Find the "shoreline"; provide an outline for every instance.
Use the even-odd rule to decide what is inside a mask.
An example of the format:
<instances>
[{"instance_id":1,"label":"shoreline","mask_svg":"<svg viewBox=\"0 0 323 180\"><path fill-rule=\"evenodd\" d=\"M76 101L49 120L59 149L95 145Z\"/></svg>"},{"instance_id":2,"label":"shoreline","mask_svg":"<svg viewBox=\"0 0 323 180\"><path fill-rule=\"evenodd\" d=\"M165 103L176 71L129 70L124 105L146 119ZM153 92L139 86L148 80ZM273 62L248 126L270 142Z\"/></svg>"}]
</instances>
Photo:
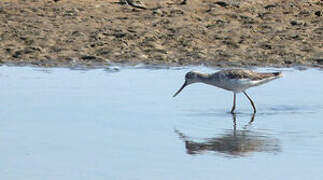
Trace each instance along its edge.
<instances>
[{"instance_id":1,"label":"shoreline","mask_svg":"<svg viewBox=\"0 0 323 180\"><path fill-rule=\"evenodd\" d=\"M145 64L141 63L135 64L130 64L116 63L105 65L85 65L79 64L69 65L51 66L47 66L31 64L19 64L7 63L5 64L0 64L0 66L13 67L17 67L38 68L53 69L60 68L64 69L79 70L90 70L101 69L113 72L117 72L123 69L157 69L155 70L162 69L174 69L203 67L207 68L216 69L258 69L256 68L265 69L292 69L299 70L316 69L321 70L323 69L323 65L308 65L296 64L285 66L270 65L256 66L227 66L229 65L221 66L211 66L204 64L195 64L179 65L171 64L173 65L167 64Z\"/></svg>"}]
</instances>

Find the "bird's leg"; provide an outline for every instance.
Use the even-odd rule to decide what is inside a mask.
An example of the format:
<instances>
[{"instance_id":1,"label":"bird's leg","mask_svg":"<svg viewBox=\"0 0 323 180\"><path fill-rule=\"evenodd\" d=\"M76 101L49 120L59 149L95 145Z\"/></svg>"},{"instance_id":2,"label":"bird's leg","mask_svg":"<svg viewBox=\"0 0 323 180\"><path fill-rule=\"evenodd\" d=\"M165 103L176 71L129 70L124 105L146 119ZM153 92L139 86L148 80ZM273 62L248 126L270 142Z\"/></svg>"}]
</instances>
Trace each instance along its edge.
<instances>
[{"instance_id":1,"label":"bird's leg","mask_svg":"<svg viewBox=\"0 0 323 180\"><path fill-rule=\"evenodd\" d=\"M235 138L236 135L236 114L232 114L233 122L233 134Z\"/></svg>"},{"instance_id":2,"label":"bird's leg","mask_svg":"<svg viewBox=\"0 0 323 180\"><path fill-rule=\"evenodd\" d=\"M253 101L252 100L245 91L243 91L244 95L248 98L254 110L254 113L256 113L256 109Z\"/></svg>"},{"instance_id":3,"label":"bird's leg","mask_svg":"<svg viewBox=\"0 0 323 180\"><path fill-rule=\"evenodd\" d=\"M236 93L234 92L233 102L233 106L231 110L231 113L234 114L234 112L236 105Z\"/></svg>"},{"instance_id":4,"label":"bird's leg","mask_svg":"<svg viewBox=\"0 0 323 180\"><path fill-rule=\"evenodd\" d=\"M255 113L253 113L251 118L248 124L251 125L254 121L255 117Z\"/></svg>"}]
</instances>

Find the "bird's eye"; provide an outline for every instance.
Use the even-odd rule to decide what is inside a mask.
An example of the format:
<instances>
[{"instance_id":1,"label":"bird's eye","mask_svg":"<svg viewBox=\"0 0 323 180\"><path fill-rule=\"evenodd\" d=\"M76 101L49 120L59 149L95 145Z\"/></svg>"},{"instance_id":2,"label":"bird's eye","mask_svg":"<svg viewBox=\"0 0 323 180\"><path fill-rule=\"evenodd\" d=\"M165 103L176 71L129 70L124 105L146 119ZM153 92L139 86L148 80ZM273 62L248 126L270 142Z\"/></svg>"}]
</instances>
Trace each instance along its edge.
<instances>
[{"instance_id":1,"label":"bird's eye","mask_svg":"<svg viewBox=\"0 0 323 180\"><path fill-rule=\"evenodd\" d=\"M189 72L190 73L187 73L185 78L188 79L192 79L193 78L193 74Z\"/></svg>"}]
</instances>

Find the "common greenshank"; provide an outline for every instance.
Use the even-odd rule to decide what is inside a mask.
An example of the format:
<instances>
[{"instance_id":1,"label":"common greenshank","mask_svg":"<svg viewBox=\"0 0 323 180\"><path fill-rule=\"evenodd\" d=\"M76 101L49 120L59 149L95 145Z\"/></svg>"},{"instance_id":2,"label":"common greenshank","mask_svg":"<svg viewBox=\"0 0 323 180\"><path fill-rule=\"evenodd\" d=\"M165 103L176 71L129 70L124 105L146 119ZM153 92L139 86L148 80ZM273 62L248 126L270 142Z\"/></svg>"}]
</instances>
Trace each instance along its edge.
<instances>
[{"instance_id":1,"label":"common greenshank","mask_svg":"<svg viewBox=\"0 0 323 180\"><path fill-rule=\"evenodd\" d=\"M190 84L199 82L215 86L233 92L233 105L231 111L232 115L234 113L236 106L236 94L241 92L247 97L251 104L255 114L256 110L254 102L246 92L245 90L251 87L260 85L268 82L275 79L282 77L282 72L273 72L267 73L255 72L250 70L236 69L229 69L227 70L223 70L213 73L204 73L196 71L192 71L188 72L185 76L185 81L181 88L173 95L173 97L177 96L186 86Z\"/></svg>"}]
</instances>

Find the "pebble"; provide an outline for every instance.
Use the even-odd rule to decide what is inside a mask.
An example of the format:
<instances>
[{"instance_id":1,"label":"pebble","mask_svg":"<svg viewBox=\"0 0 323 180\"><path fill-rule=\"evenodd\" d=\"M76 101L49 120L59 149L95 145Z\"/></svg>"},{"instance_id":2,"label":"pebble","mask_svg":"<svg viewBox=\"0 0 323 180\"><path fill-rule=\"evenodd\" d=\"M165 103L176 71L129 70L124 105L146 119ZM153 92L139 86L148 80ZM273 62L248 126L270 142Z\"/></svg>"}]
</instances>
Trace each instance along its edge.
<instances>
[{"instance_id":1,"label":"pebble","mask_svg":"<svg viewBox=\"0 0 323 180\"><path fill-rule=\"evenodd\" d=\"M321 11L316 11L315 14L317 16L321 16L322 15Z\"/></svg>"}]
</instances>

